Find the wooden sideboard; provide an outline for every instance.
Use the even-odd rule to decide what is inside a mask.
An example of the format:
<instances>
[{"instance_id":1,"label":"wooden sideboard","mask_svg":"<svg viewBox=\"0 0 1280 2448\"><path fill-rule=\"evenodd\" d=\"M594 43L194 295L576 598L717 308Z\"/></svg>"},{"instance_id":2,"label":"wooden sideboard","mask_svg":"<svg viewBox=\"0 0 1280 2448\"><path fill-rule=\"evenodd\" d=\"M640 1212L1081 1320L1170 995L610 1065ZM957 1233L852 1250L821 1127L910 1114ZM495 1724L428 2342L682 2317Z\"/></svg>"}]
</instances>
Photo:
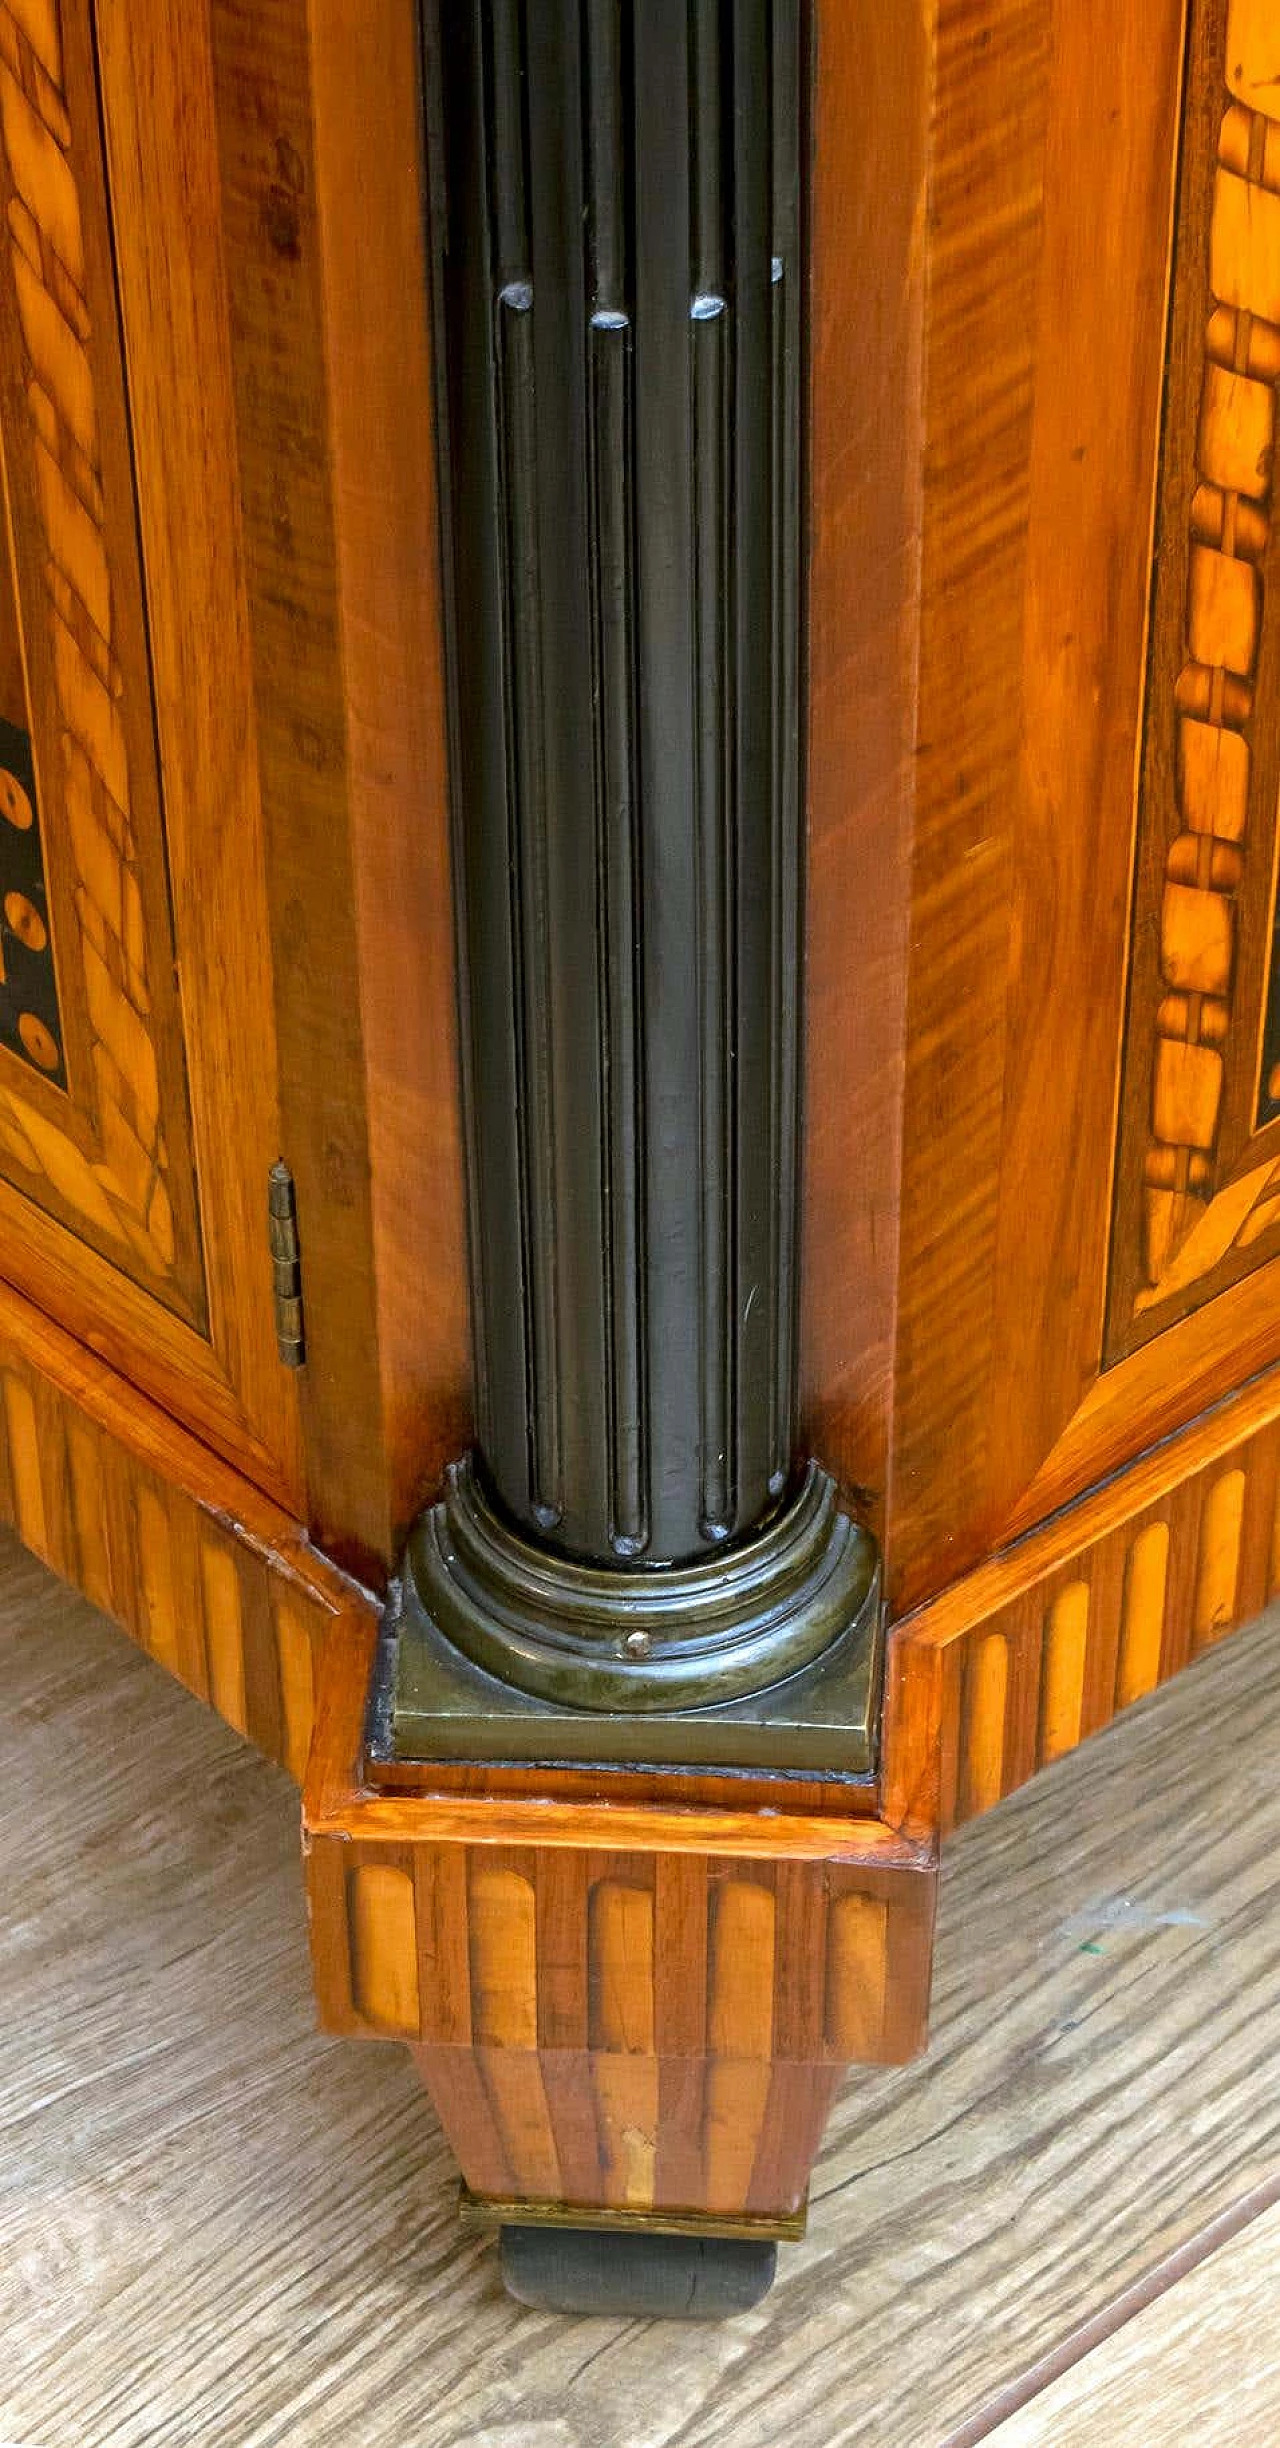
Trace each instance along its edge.
<instances>
[{"instance_id":1,"label":"wooden sideboard","mask_svg":"<svg viewBox=\"0 0 1280 2448\"><path fill-rule=\"evenodd\" d=\"M498 2225L514 2291L564 2305L732 2311L767 2285L775 2241L802 2231L809 2173L843 2068L902 2060L924 2045L938 1841L1254 1614L1280 1589L1280 633L1272 457L1280 366L1280 48L1272 0L696 0L0 0L0 1506L23 1539L301 1782L317 1997L328 2029L409 2043L463 2167L465 2216Z\"/></svg>"}]
</instances>

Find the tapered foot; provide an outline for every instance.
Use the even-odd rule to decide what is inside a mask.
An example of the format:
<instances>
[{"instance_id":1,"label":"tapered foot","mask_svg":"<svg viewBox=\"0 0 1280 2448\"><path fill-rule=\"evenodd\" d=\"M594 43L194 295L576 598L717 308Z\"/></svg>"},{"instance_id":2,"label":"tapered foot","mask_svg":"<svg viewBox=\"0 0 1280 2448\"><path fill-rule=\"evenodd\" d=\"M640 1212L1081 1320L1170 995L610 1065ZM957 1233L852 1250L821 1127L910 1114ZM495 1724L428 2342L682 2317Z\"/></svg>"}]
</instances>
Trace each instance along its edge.
<instances>
[{"instance_id":1,"label":"tapered foot","mask_svg":"<svg viewBox=\"0 0 1280 2448\"><path fill-rule=\"evenodd\" d=\"M500 2230L500 2264L507 2291L522 2304L556 2312L629 2318L720 2319L746 2312L763 2300L775 2279L776 2247L772 2242L660 2233L629 2234L563 2227L504 2225Z\"/></svg>"}]
</instances>

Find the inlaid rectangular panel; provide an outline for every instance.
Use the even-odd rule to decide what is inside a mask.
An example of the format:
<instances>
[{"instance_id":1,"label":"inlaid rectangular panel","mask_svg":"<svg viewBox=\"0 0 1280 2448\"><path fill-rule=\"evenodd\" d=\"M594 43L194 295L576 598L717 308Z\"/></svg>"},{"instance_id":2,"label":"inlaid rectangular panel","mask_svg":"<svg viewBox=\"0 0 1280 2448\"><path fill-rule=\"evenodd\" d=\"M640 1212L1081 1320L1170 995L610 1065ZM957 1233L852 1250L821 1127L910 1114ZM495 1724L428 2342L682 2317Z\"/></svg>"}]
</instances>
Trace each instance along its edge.
<instances>
[{"instance_id":1,"label":"inlaid rectangular panel","mask_svg":"<svg viewBox=\"0 0 1280 2448\"><path fill-rule=\"evenodd\" d=\"M1268 0L1192 0L1160 478L1107 1352L1113 1362L1275 1253L1280 1222L1280 1005L1275 984L1277 803L1280 784L1280 548L1274 494L1276 386L1280 376L1280 89L1274 72L1275 14Z\"/></svg>"},{"instance_id":2,"label":"inlaid rectangular panel","mask_svg":"<svg viewBox=\"0 0 1280 2448\"><path fill-rule=\"evenodd\" d=\"M19 1188L184 1318L202 1325L206 1299L197 1215L189 1097L180 1030L153 699L125 389L123 341L112 259L96 72L87 10L51 0L0 0L0 450L12 564L0 592L3 773L0 777L0 953L0 1165ZM45 873L31 873L29 847L42 837ZM30 992L10 1016L10 996L26 970Z\"/></svg>"},{"instance_id":3,"label":"inlaid rectangular panel","mask_svg":"<svg viewBox=\"0 0 1280 2448\"><path fill-rule=\"evenodd\" d=\"M11 1291L0 1285L0 1516L39 1557L113 1618L157 1662L301 1783L310 1750L322 1645L337 1618L353 1609L376 1621L376 1606L315 1554L299 1526Z\"/></svg>"},{"instance_id":4,"label":"inlaid rectangular panel","mask_svg":"<svg viewBox=\"0 0 1280 2448\"><path fill-rule=\"evenodd\" d=\"M282 1151L270 925L244 548L210 18L206 0L0 0L0 1206L0 1273L297 1514L307 1508L297 1390L276 1357L264 1215L267 1171Z\"/></svg>"},{"instance_id":5,"label":"inlaid rectangular panel","mask_svg":"<svg viewBox=\"0 0 1280 2448\"><path fill-rule=\"evenodd\" d=\"M301 1227L314 1256L338 1238L345 1369L326 1368L326 1399L365 1424L353 1447L375 1481L381 1444L365 1385L378 1374L367 1302L374 1268L368 1210L353 1191L365 1161L364 1114L348 1090L363 1061L356 990L347 972L308 952L271 892L268 848L286 873L301 862L329 912L350 910L342 755L328 746L345 708L340 670L314 690L306 724L284 717L300 762L334 777L323 845L299 847L291 799L266 825L254 654L256 599L282 591L248 569L244 503L269 493L279 538L294 537L331 632L338 579L333 533L303 541L294 487L331 480L313 360L299 371L301 404L264 435L240 429L237 377L251 385L263 350L232 301L237 252L222 177L223 116L262 126L262 102L235 75L222 95L212 0L0 0L0 1161L0 1272L300 1518L311 1502L298 1385L280 1366L273 1327L265 1203L269 1168L308 1128L324 1135L324 1200L342 1235ZM276 1012L277 955L319 986L351 1058L340 1080L328 1039L315 1038L282 1083ZM262 220L274 170L254 152L252 226L270 267L282 263ZM305 46L285 82L304 120L311 104ZM389 1526L373 1521L360 1557L390 1550ZM403 779L378 720L379 771ZM246 41L284 13L262 0ZM309 665L294 622L290 673ZM327 1312L320 1279L311 1306L318 1334ZM307 280L317 277L308 222Z\"/></svg>"},{"instance_id":6,"label":"inlaid rectangular panel","mask_svg":"<svg viewBox=\"0 0 1280 2448\"><path fill-rule=\"evenodd\" d=\"M886 1815L917 1832L948 1828L987 1809L1261 1611L1280 1589L1280 1387L1271 1376L1190 1434L1170 1444L900 1625L891 1638L884 1738Z\"/></svg>"},{"instance_id":7,"label":"inlaid rectangular panel","mask_svg":"<svg viewBox=\"0 0 1280 2448\"><path fill-rule=\"evenodd\" d=\"M582 1851L481 1843L334 1846L312 1836L311 1883L321 2010L327 2029L411 2040L471 2187L482 2195L536 2197L631 2211L658 2208L787 2215L802 2204L812 2155L844 2064L902 2062L921 2045L932 1909L930 1876L833 1862L669 1856L644 1849Z\"/></svg>"}]
</instances>

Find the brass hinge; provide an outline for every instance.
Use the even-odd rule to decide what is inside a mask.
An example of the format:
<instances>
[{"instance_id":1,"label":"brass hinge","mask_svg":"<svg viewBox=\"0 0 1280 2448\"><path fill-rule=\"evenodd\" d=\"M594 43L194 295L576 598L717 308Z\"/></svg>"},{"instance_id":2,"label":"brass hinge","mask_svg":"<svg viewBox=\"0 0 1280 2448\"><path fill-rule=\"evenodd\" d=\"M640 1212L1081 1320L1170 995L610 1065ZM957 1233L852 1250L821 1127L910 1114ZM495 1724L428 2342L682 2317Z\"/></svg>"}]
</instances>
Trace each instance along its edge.
<instances>
[{"instance_id":1,"label":"brass hinge","mask_svg":"<svg viewBox=\"0 0 1280 2448\"><path fill-rule=\"evenodd\" d=\"M295 1185L291 1171L282 1160L271 1166L269 1178L269 1230L273 1277L273 1302L276 1339L280 1361L289 1368L302 1367L306 1357L304 1331L299 1240L297 1228Z\"/></svg>"}]
</instances>

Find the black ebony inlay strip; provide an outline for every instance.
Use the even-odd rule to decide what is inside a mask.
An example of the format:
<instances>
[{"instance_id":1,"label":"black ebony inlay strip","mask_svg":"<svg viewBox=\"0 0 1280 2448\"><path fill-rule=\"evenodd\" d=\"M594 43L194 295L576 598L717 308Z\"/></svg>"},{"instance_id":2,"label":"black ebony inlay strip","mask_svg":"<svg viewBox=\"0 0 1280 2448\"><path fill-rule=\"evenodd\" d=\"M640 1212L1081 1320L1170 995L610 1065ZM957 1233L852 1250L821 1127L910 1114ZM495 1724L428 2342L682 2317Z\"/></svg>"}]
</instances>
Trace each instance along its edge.
<instances>
[{"instance_id":1,"label":"black ebony inlay strip","mask_svg":"<svg viewBox=\"0 0 1280 2448\"><path fill-rule=\"evenodd\" d=\"M0 1043L59 1088L67 1087L57 982L52 945L31 739L24 728L0 719Z\"/></svg>"}]
</instances>

